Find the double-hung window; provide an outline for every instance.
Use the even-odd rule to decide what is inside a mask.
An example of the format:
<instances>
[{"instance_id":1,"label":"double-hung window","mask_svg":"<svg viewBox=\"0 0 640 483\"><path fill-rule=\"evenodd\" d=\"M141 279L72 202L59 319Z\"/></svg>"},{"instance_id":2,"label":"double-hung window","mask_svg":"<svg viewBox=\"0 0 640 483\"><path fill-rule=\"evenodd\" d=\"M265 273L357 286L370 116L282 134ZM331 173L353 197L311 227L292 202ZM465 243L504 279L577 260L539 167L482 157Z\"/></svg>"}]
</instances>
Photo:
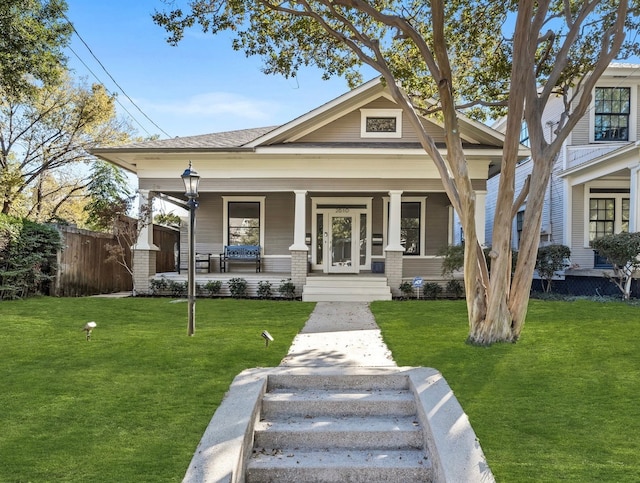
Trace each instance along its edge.
<instances>
[{"instance_id":1,"label":"double-hung window","mask_svg":"<svg viewBox=\"0 0 640 483\"><path fill-rule=\"evenodd\" d=\"M629 141L630 108L631 102L631 89L628 87L598 87L595 89L594 112L594 141Z\"/></svg>"}]
</instances>

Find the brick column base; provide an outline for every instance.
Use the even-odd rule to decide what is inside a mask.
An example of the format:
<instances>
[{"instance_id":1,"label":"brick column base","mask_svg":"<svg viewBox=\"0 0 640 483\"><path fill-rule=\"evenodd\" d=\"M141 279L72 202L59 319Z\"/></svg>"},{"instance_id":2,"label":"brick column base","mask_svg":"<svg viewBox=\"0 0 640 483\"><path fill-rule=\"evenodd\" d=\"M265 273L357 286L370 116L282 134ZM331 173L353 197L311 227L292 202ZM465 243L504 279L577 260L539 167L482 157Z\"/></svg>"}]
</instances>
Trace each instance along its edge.
<instances>
[{"instance_id":1,"label":"brick column base","mask_svg":"<svg viewBox=\"0 0 640 483\"><path fill-rule=\"evenodd\" d=\"M157 250L139 249L135 249L132 251L133 257L133 294L147 294L151 293L150 282L151 278L156 274L156 254Z\"/></svg>"},{"instance_id":2,"label":"brick column base","mask_svg":"<svg viewBox=\"0 0 640 483\"><path fill-rule=\"evenodd\" d=\"M308 250L291 250L291 280L295 287L296 296L301 296L303 288L306 283L308 268Z\"/></svg>"},{"instance_id":3,"label":"brick column base","mask_svg":"<svg viewBox=\"0 0 640 483\"><path fill-rule=\"evenodd\" d=\"M403 265L403 251L385 251L385 274L387 278L387 283L391 290L393 297L401 296L400 285L402 281Z\"/></svg>"}]
</instances>

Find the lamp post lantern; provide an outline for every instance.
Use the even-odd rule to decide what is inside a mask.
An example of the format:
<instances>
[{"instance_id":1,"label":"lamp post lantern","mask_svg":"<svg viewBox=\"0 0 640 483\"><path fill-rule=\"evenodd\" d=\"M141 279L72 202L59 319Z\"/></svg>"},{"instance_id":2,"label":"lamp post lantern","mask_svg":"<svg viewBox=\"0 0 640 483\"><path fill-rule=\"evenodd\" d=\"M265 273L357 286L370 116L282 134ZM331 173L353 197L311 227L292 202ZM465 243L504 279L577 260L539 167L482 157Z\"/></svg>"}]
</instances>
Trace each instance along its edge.
<instances>
[{"instance_id":1,"label":"lamp post lantern","mask_svg":"<svg viewBox=\"0 0 640 483\"><path fill-rule=\"evenodd\" d=\"M198 196L198 188L200 177L198 173L192 169L191 160L188 167L181 176L185 186L185 194L188 199L187 203L190 214L190 219L188 235L188 280L187 284L188 300L188 336L193 336L195 332L195 271L196 267L195 260L195 213L198 206L196 199Z\"/></svg>"}]
</instances>

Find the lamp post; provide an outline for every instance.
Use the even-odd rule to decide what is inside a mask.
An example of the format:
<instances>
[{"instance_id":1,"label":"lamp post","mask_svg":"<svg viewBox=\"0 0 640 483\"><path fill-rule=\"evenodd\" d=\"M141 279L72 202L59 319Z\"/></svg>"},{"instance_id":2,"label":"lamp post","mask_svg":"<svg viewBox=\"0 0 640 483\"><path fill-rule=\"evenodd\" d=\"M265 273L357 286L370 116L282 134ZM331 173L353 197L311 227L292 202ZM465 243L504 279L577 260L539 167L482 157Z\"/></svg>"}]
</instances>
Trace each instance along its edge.
<instances>
[{"instance_id":1,"label":"lamp post","mask_svg":"<svg viewBox=\"0 0 640 483\"><path fill-rule=\"evenodd\" d=\"M195 213L198 206L196 199L198 196L198 188L200 177L198 173L192 169L191 160L188 167L181 176L185 186L185 194L188 199L187 205L190 213L190 219L188 237L188 281L187 285L188 299L188 336L193 336L195 332L195 271L196 267L195 260Z\"/></svg>"}]
</instances>

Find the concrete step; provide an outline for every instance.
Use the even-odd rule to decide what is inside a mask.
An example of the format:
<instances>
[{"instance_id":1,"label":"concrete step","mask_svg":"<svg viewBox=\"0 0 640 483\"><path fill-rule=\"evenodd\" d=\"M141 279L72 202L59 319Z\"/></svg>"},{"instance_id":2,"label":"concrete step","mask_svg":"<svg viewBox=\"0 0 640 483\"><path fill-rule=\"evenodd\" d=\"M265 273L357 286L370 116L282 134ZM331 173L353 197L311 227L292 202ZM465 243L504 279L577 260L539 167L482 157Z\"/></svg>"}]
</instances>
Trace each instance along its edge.
<instances>
[{"instance_id":1,"label":"concrete step","mask_svg":"<svg viewBox=\"0 0 640 483\"><path fill-rule=\"evenodd\" d=\"M428 482L434 479L432 466L425 444L425 437L417 412L417 404L407 376L395 373L379 374L302 374L275 374L269 377L258 420L254 426L252 455L246 467L246 482L358 482L395 481Z\"/></svg>"},{"instance_id":2,"label":"concrete step","mask_svg":"<svg viewBox=\"0 0 640 483\"><path fill-rule=\"evenodd\" d=\"M383 449L418 449L423 446L422 429L416 417L367 417L351 416L339 417L319 416L313 417L295 416L293 417L281 417L260 421L255 425L254 444L256 448L304 448L311 449L334 448Z\"/></svg>"},{"instance_id":3,"label":"concrete step","mask_svg":"<svg viewBox=\"0 0 640 483\"><path fill-rule=\"evenodd\" d=\"M269 419L284 416L296 416L315 417L321 415L328 415L336 417L345 416L411 416L416 414L416 405L414 396L406 390L383 390L375 389L364 392L360 391L308 390L303 393L282 389L265 394L262 403L262 417Z\"/></svg>"},{"instance_id":4,"label":"concrete step","mask_svg":"<svg viewBox=\"0 0 640 483\"><path fill-rule=\"evenodd\" d=\"M356 483L391 482L429 482L433 480L433 468L431 462L425 455L423 451L415 450L391 451L371 450L362 451L352 450L304 450L298 449L287 451L262 449L254 452L249 461L249 465L246 475L246 483L254 483L277 482L281 483L322 482L352 482Z\"/></svg>"},{"instance_id":5,"label":"concrete step","mask_svg":"<svg viewBox=\"0 0 640 483\"><path fill-rule=\"evenodd\" d=\"M336 301L369 302L379 300L391 300L392 296L390 288L388 287L386 277L348 276L325 276L321 277L308 277L302 293L302 297L303 301Z\"/></svg>"}]
</instances>

